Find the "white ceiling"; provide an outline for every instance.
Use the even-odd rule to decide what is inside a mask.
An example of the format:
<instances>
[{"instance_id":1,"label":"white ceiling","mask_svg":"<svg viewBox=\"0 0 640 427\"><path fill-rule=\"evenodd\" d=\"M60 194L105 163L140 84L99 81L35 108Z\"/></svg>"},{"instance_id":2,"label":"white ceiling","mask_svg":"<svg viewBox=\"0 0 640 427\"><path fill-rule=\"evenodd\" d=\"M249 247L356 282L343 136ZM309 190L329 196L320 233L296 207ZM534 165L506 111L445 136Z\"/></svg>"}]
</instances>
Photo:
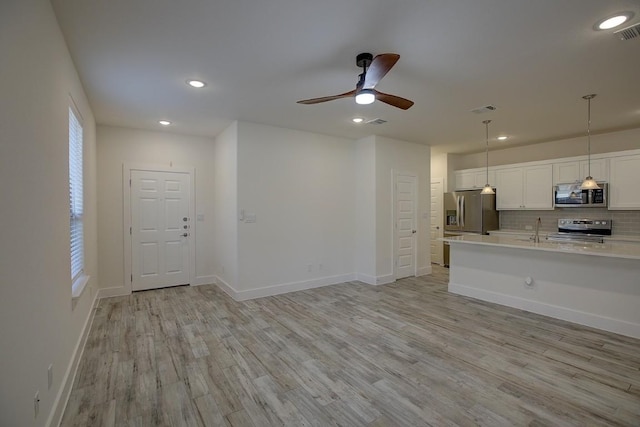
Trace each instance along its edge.
<instances>
[{"instance_id":1,"label":"white ceiling","mask_svg":"<svg viewBox=\"0 0 640 427\"><path fill-rule=\"evenodd\" d=\"M640 0L631 0L296 0L51 0L99 124L159 130L158 119L172 120L173 126L161 130L186 134L215 136L235 119L352 138L375 134L436 146L447 152L472 152L484 149L484 119L493 119L490 129L492 147L527 144L586 134L586 102L580 97L591 92L599 95L592 102L592 129L594 133L640 127L640 38L621 41L610 31L593 31L595 21L619 11L634 11L633 23L640 21ZM354 89L360 71L354 57L361 52L401 54L400 60L376 88L415 101L413 108L403 111L379 102L366 106L357 106L351 98L314 105L297 105L296 100L337 94ZM386 125L354 124L349 120L355 116L387 119ZM192 89L184 83L189 78L203 79L209 85L203 90ZM469 110L488 104L496 105L497 111L479 115ZM494 141L498 133L511 136L507 142Z\"/></svg>"}]
</instances>

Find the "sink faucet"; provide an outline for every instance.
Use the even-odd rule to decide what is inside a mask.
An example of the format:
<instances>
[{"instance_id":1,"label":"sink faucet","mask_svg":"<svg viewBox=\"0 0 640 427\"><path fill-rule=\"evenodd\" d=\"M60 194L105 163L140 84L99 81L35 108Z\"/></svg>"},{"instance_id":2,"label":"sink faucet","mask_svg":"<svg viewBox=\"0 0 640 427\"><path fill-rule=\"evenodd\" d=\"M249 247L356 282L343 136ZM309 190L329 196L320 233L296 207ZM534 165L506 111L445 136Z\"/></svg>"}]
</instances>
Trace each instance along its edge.
<instances>
[{"instance_id":1,"label":"sink faucet","mask_svg":"<svg viewBox=\"0 0 640 427\"><path fill-rule=\"evenodd\" d=\"M533 237L533 241L536 243L539 243L540 241L539 233L541 224L541 218L539 217L536 222L535 227L535 233Z\"/></svg>"}]
</instances>

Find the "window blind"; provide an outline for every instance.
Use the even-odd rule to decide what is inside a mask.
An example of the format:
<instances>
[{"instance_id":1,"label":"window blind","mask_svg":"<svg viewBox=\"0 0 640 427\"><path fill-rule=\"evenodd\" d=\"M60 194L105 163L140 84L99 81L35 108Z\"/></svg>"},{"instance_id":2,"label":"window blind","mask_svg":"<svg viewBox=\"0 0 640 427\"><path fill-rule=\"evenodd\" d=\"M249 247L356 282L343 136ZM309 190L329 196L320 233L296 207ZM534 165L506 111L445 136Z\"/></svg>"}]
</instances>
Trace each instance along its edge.
<instances>
[{"instance_id":1,"label":"window blind","mask_svg":"<svg viewBox=\"0 0 640 427\"><path fill-rule=\"evenodd\" d=\"M69 108L69 175L70 197L70 240L71 272L72 284L80 275L84 269L83 215L83 131L82 126L72 108Z\"/></svg>"}]
</instances>

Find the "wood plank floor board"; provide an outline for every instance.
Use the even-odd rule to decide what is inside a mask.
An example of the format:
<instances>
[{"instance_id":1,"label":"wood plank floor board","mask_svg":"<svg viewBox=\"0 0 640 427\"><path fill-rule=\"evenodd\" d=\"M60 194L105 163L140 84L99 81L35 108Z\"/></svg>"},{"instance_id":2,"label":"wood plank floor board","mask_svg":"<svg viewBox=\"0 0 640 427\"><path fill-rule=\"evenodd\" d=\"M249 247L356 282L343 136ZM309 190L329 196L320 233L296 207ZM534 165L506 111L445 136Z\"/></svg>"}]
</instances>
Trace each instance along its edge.
<instances>
[{"instance_id":1,"label":"wood plank floor board","mask_svg":"<svg viewBox=\"0 0 640 427\"><path fill-rule=\"evenodd\" d=\"M243 302L234 301L214 285L167 288L100 300L63 418L61 426L291 426L474 426L640 426L640 340L626 337L518 310L447 293L448 270L434 266L432 275L406 279L378 287L352 282Z\"/></svg>"}]
</instances>

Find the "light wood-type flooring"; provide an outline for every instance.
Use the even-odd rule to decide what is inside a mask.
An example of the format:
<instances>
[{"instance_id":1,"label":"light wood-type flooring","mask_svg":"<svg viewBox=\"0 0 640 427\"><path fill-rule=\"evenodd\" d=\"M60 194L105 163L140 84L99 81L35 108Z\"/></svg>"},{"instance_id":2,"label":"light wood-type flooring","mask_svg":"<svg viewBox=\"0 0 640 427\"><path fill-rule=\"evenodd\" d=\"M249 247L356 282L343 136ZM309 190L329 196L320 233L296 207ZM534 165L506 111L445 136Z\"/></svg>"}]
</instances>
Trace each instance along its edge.
<instances>
[{"instance_id":1,"label":"light wood-type flooring","mask_svg":"<svg viewBox=\"0 0 640 427\"><path fill-rule=\"evenodd\" d=\"M141 292L128 296L100 300L62 423L66 426L431 426L463 425L506 426L640 426L640 340L634 339L447 293L448 270L435 266L433 276L404 279L393 284L377 287L354 282L237 303L215 286L181 287Z\"/></svg>"}]
</instances>

